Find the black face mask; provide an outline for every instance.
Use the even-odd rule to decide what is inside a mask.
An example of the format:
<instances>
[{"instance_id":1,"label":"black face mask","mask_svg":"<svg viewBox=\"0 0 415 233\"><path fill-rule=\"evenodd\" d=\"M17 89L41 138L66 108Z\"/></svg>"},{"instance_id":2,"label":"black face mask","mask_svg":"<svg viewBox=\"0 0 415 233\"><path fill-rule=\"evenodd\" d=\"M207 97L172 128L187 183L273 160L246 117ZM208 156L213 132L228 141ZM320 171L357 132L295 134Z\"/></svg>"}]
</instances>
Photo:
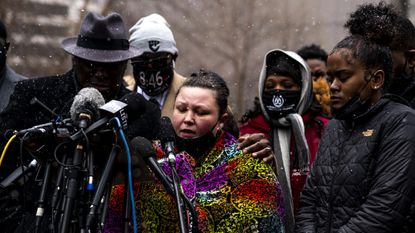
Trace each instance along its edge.
<instances>
[{"instance_id":1,"label":"black face mask","mask_svg":"<svg viewBox=\"0 0 415 233\"><path fill-rule=\"evenodd\" d=\"M363 100L359 98L359 95L355 95L357 96L352 97L346 104L339 109L331 109L334 118L341 120L351 120L362 114L368 110L370 104L369 103L369 99Z\"/></svg>"},{"instance_id":2,"label":"black face mask","mask_svg":"<svg viewBox=\"0 0 415 233\"><path fill-rule=\"evenodd\" d=\"M338 109L331 108L332 113L334 118L341 120L352 120L364 113L369 109L370 105L369 97L364 100L360 99L360 94L366 87L369 83L373 76L371 76L364 86L361 88L359 92L357 92L355 96L354 96L340 108Z\"/></svg>"},{"instance_id":3,"label":"black face mask","mask_svg":"<svg viewBox=\"0 0 415 233\"><path fill-rule=\"evenodd\" d=\"M185 151L190 155L196 158L199 158L203 156L210 151L215 144L217 139L220 134L221 133L217 133L216 135L213 134L213 130L217 125L216 123L211 130L209 132L202 136L197 138L183 138L176 135L176 145L180 152L181 151Z\"/></svg>"},{"instance_id":4,"label":"black face mask","mask_svg":"<svg viewBox=\"0 0 415 233\"><path fill-rule=\"evenodd\" d=\"M158 95L162 93L169 88L173 78L174 73L173 62L167 66L163 67L152 68L148 67L133 66L134 76L138 86L149 96L154 96Z\"/></svg>"},{"instance_id":5,"label":"black face mask","mask_svg":"<svg viewBox=\"0 0 415 233\"><path fill-rule=\"evenodd\" d=\"M271 90L264 90L262 95L263 101L264 106L267 113L272 119L278 119L286 116L291 113L295 113L297 106L299 102L301 93L300 91L284 90L277 90L273 89Z\"/></svg>"},{"instance_id":6,"label":"black face mask","mask_svg":"<svg viewBox=\"0 0 415 233\"><path fill-rule=\"evenodd\" d=\"M179 151L185 151L192 156L196 158L200 158L201 157L210 151L215 144L216 142L217 137L210 131L208 133L203 136L196 138L182 138L178 136L176 136L176 144Z\"/></svg>"}]
</instances>

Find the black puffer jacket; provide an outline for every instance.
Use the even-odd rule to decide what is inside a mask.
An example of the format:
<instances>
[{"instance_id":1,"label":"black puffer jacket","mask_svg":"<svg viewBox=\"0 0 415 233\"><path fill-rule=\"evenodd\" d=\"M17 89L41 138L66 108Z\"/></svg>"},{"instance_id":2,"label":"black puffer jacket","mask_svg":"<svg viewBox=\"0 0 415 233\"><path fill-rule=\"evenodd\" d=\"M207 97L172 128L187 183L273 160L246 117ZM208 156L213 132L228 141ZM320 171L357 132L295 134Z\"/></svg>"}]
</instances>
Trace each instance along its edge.
<instances>
[{"instance_id":1,"label":"black puffer jacket","mask_svg":"<svg viewBox=\"0 0 415 233\"><path fill-rule=\"evenodd\" d=\"M414 195L415 179L415 111L406 106L392 100L390 96L383 98L369 111L348 123L337 120L330 121L325 130L311 173L301 197L300 210L297 216L296 232L367 232L373 233L390 232L400 232Z\"/></svg>"}]
</instances>

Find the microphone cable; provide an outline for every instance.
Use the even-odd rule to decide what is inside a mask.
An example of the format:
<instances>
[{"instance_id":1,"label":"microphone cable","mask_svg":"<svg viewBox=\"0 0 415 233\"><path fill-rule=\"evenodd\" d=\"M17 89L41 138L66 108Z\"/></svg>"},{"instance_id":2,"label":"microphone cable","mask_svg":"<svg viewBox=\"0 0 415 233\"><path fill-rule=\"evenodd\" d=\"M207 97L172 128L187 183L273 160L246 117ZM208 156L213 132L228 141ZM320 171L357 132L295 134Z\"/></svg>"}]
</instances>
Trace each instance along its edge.
<instances>
[{"instance_id":1,"label":"microphone cable","mask_svg":"<svg viewBox=\"0 0 415 233\"><path fill-rule=\"evenodd\" d=\"M125 137L120 121L116 116L109 121L114 121L116 125L116 130L118 130L118 134L119 134L124 146L127 157L128 171L128 176L129 192L131 199L132 216L134 233L137 233L136 211L135 207L134 198L134 194L132 178L132 173L131 166L132 168L131 159L131 155L128 143Z\"/></svg>"},{"instance_id":2,"label":"microphone cable","mask_svg":"<svg viewBox=\"0 0 415 233\"><path fill-rule=\"evenodd\" d=\"M0 158L0 167L1 165L7 150L11 143L16 137L16 134L14 134L8 141L4 148Z\"/></svg>"}]
</instances>

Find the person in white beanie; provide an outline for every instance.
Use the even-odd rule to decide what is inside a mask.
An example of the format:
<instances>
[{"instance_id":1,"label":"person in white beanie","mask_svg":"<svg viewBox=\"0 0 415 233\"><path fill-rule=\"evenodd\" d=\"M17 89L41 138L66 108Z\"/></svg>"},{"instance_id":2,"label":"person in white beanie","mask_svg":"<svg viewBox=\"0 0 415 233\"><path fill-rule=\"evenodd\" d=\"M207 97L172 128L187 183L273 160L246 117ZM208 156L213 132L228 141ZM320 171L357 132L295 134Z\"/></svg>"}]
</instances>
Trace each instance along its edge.
<instances>
[{"instance_id":1,"label":"person in white beanie","mask_svg":"<svg viewBox=\"0 0 415 233\"><path fill-rule=\"evenodd\" d=\"M160 107L163 116L167 116L171 118L173 112L173 108L175 95L185 78L179 74L175 72L175 62L178 55L178 51L174 37L169 25L165 19L159 14L151 14L138 20L136 24L130 29L130 40L131 45L139 49L140 53L138 57L131 59L133 69L133 73L136 84L135 91L141 94L148 99L152 99L156 100Z\"/></svg>"},{"instance_id":2,"label":"person in white beanie","mask_svg":"<svg viewBox=\"0 0 415 233\"><path fill-rule=\"evenodd\" d=\"M158 14L153 13L138 20L136 24L129 30L130 34L129 43L140 51L139 55L131 59L131 63L133 68L133 74L136 84L134 91L140 93L147 99L152 99L157 101L162 112L162 116L172 117L175 97L178 90L186 79L175 71L175 62L178 55L178 51L174 37L169 25L165 18ZM247 134L239 138L240 143L238 149L242 150L246 153L253 153L254 156L269 162L272 160L273 156L269 141L264 134L259 133ZM240 134L235 121L229 121L225 126L236 137ZM232 129L236 127L236 130Z\"/></svg>"}]
</instances>

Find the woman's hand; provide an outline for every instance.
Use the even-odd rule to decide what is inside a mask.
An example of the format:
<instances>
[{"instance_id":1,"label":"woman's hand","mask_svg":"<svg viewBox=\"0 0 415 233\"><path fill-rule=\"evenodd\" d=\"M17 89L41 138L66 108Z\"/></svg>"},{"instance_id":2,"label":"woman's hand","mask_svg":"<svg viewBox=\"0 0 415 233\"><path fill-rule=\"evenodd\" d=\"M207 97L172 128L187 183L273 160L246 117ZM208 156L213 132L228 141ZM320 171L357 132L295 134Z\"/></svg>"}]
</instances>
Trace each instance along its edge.
<instances>
[{"instance_id":1,"label":"woman's hand","mask_svg":"<svg viewBox=\"0 0 415 233\"><path fill-rule=\"evenodd\" d=\"M254 134L246 134L242 136L238 139L240 143L238 146L238 149L243 150L244 153L252 153L253 157L260 159L262 158L264 162L271 164L273 161L273 153L272 149L270 145L270 141L266 138L264 134L260 133L256 133Z\"/></svg>"}]
</instances>

